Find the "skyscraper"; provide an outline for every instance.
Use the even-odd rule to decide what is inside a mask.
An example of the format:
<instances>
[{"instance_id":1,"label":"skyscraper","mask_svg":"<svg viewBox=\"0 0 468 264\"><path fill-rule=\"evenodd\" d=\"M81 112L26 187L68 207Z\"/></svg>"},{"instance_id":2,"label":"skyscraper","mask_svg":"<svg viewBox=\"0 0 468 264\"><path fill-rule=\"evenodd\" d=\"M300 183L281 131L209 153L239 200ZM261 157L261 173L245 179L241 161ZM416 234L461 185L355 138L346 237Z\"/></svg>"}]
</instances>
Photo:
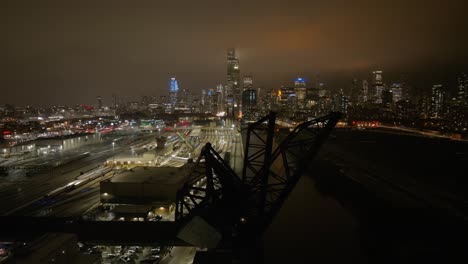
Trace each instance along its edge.
<instances>
[{"instance_id":1,"label":"skyscraper","mask_svg":"<svg viewBox=\"0 0 468 264\"><path fill-rule=\"evenodd\" d=\"M178 104L183 106L184 107L185 107L191 104L191 91L187 89L182 89L178 92L177 96Z\"/></svg>"},{"instance_id":2,"label":"skyscraper","mask_svg":"<svg viewBox=\"0 0 468 264\"><path fill-rule=\"evenodd\" d=\"M216 108L217 113L225 113L226 109L225 104L225 90L222 84L217 84L216 88L217 98L217 110Z\"/></svg>"},{"instance_id":3,"label":"skyscraper","mask_svg":"<svg viewBox=\"0 0 468 264\"><path fill-rule=\"evenodd\" d=\"M207 90L202 90L202 107L203 111L201 112L213 114L216 112L217 108L217 94L213 89L209 89L206 91Z\"/></svg>"},{"instance_id":4,"label":"skyscraper","mask_svg":"<svg viewBox=\"0 0 468 264\"><path fill-rule=\"evenodd\" d=\"M401 99L404 100L408 100L412 99L410 95L411 93L411 87L409 83L408 82L409 77L408 74L401 74L400 78L400 82L399 82L401 86L402 90L402 95Z\"/></svg>"},{"instance_id":5,"label":"skyscraper","mask_svg":"<svg viewBox=\"0 0 468 264\"><path fill-rule=\"evenodd\" d=\"M170 92L173 93L177 93L179 91L179 87L178 82L176 79L177 78L172 77L174 78L171 78L170 83Z\"/></svg>"},{"instance_id":6,"label":"skyscraper","mask_svg":"<svg viewBox=\"0 0 468 264\"><path fill-rule=\"evenodd\" d=\"M281 107L281 112L287 116L291 116L295 109L296 99L295 88L288 86L282 86L279 91L278 94L279 99L279 103Z\"/></svg>"},{"instance_id":7,"label":"skyscraper","mask_svg":"<svg viewBox=\"0 0 468 264\"><path fill-rule=\"evenodd\" d=\"M228 108L227 112L229 116L234 116L235 109L240 103L241 92L240 89L240 77L239 60L236 58L235 49L230 47L227 51L227 75L226 94L227 108Z\"/></svg>"},{"instance_id":8,"label":"skyscraper","mask_svg":"<svg viewBox=\"0 0 468 264\"><path fill-rule=\"evenodd\" d=\"M201 97L201 104L202 106L205 105L206 94L206 90L204 89L202 89L201 94L202 94Z\"/></svg>"},{"instance_id":9,"label":"skyscraper","mask_svg":"<svg viewBox=\"0 0 468 264\"><path fill-rule=\"evenodd\" d=\"M257 89L257 97L259 100L264 96L263 93L262 89L263 88L259 87Z\"/></svg>"},{"instance_id":10,"label":"skyscraper","mask_svg":"<svg viewBox=\"0 0 468 264\"><path fill-rule=\"evenodd\" d=\"M464 73L462 73L458 78L457 97L457 103L461 105L468 103L468 75Z\"/></svg>"},{"instance_id":11,"label":"skyscraper","mask_svg":"<svg viewBox=\"0 0 468 264\"><path fill-rule=\"evenodd\" d=\"M356 105L358 101L359 92L359 82L357 78L353 78L351 88L349 94L349 100L351 104L352 105Z\"/></svg>"},{"instance_id":12,"label":"skyscraper","mask_svg":"<svg viewBox=\"0 0 468 264\"><path fill-rule=\"evenodd\" d=\"M244 91L250 89L254 88L253 87L253 77L250 75L246 75L244 76L243 77L243 89Z\"/></svg>"},{"instance_id":13,"label":"skyscraper","mask_svg":"<svg viewBox=\"0 0 468 264\"><path fill-rule=\"evenodd\" d=\"M223 84L217 84L216 89L216 91L222 95L224 98L225 94L225 90L223 86Z\"/></svg>"},{"instance_id":14,"label":"skyscraper","mask_svg":"<svg viewBox=\"0 0 468 264\"><path fill-rule=\"evenodd\" d=\"M255 116L255 112L257 105L257 94L256 90L252 89L248 89L243 91L242 100L242 112L244 119L248 120L252 120L253 118L251 117Z\"/></svg>"},{"instance_id":15,"label":"skyscraper","mask_svg":"<svg viewBox=\"0 0 468 264\"><path fill-rule=\"evenodd\" d=\"M170 81L170 103L173 110L177 104L178 100L178 96L179 86L178 81L173 76Z\"/></svg>"},{"instance_id":16,"label":"skyscraper","mask_svg":"<svg viewBox=\"0 0 468 264\"><path fill-rule=\"evenodd\" d=\"M341 89L339 94L335 95L333 99L333 110L336 111L340 112L344 114L347 114L348 110L349 97L345 96L343 90Z\"/></svg>"},{"instance_id":17,"label":"skyscraper","mask_svg":"<svg viewBox=\"0 0 468 264\"><path fill-rule=\"evenodd\" d=\"M393 83L390 88L390 90L392 93L393 99L392 97L392 102L395 103L396 103L402 100L403 98L403 91L402 84L398 83Z\"/></svg>"},{"instance_id":18,"label":"skyscraper","mask_svg":"<svg viewBox=\"0 0 468 264\"><path fill-rule=\"evenodd\" d=\"M441 118L442 116L442 112L444 100L444 95L443 86L439 84L435 84L437 85L433 85L431 93L431 98L430 113L432 118Z\"/></svg>"},{"instance_id":19,"label":"skyscraper","mask_svg":"<svg viewBox=\"0 0 468 264\"><path fill-rule=\"evenodd\" d=\"M373 84L376 85L382 85L383 83L382 74L383 72L379 70L377 71L373 71Z\"/></svg>"},{"instance_id":20,"label":"skyscraper","mask_svg":"<svg viewBox=\"0 0 468 264\"><path fill-rule=\"evenodd\" d=\"M367 80L363 80L362 84L361 99L360 98L361 103L367 102L368 100L368 87L369 85Z\"/></svg>"},{"instance_id":21,"label":"skyscraper","mask_svg":"<svg viewBox=\"0 0 468 264\"><path fill-rule=\"evenodd\" d=\"M112 107L114 110L117 109L117 99L116 95L112 95Z\"/></svg>"},{"instance_id":22,"label":"skyscraper","mask_svg":"<svg viewBox=\"0 0 468 264\"><path fill-rule=\"evenodd\" d=\"M382 74L383 72L379 70L377 71L373 71L373 80L372 84L373 86L375 103L382 103L382 93L384 89Z\"/></svg>"},{"instance_id":23,"label":"skyscraper","mask_svg":"<svg viewBox=\"0 0 468 264\"><path fill-rule=\"evenodd\" d=\"M318 83L317 86L318 92L318 96L321 97L326 97L328 92L325 88L326 88L324 83Z\"/></svg>"},{"instance_id":24,"label":"skyscraper","mask_svg":"<svg viewBox=\"0 0 468 264\"><path fill-rule=\"evenodd\" d=\"M102 108L102 98L103 97L99 96L97 97L98 109L99 110L103 109Z\"/></svg>"},{"instance_id":25,"label":"skyscraper","mask_svg":"<svg viewBox=\"0 0 468 264\"><path fill-rule=\"evenodd\" d=\"M393 102L393 91L390 89L384 89L382 93L382 103L385 107L389 107Z\"/></svg>"},{"instance_id":26,"label":"skyscraper","mask_svg":"<svg viewBox=\"0 0 468 264\"><path fill-rule=\"evenodd\" d=\"M306 86L306 82L304 78L300 77L299 77L295 79L294 82L294 87L297 88L305 88Z\"/></svg>"},{"instance_id":27,"label":"skyscraper","mask_svg":"<svg viewBox=\"0 0 468 264\"><path fill-rule=\"evenodd\" d=\"M299 77L294 80L294 90L296 98L296 102L299 108L303 108L305 104L306 94L307 96L306 82L304 78L300 77Z\"/></svg>"}]
</instances>

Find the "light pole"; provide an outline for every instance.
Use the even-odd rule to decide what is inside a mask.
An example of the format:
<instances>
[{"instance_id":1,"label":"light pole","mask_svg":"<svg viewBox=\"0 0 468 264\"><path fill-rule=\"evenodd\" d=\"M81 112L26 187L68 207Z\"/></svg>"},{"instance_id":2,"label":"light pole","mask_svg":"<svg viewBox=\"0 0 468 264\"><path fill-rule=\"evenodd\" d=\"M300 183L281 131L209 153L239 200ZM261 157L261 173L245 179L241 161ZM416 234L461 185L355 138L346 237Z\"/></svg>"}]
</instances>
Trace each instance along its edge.
<instances>
[{"instance_id":1,"label":"light pole","mask_svg":"<svg viewBox=\"0 0 468 264\"><path fill-rule=\"evenodd\" d=\"M113 163L112 167L116 166L115 165L115 155L114 151L115 147L115 142L112 142L112 150L113 154L112 152L113 158Z\"/></svg>"}]
</instances>

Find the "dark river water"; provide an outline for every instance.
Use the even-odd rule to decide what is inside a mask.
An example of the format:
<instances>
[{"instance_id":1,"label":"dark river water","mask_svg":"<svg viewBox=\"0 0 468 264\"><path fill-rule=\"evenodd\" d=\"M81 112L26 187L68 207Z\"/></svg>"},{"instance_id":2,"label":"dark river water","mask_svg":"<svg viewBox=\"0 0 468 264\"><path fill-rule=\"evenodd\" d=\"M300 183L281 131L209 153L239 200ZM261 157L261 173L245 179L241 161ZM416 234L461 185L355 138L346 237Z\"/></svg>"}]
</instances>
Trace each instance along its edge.
<instances>
[{"instance_id":1,"label":"dark river water","mask_svg":"<svg viewBox=\"0 0 468 264\"><path fill-rule=\"evenodd\" d=\"M336 137L325 144L307 174L303 175L264 236L264 263L415 263L437 261L441 263L468 263L468 234L466 192L468 186L466 177L468 144L461 142L425 138L406 135L352 131L336 131Z\"/></svg>"}]
</instances>

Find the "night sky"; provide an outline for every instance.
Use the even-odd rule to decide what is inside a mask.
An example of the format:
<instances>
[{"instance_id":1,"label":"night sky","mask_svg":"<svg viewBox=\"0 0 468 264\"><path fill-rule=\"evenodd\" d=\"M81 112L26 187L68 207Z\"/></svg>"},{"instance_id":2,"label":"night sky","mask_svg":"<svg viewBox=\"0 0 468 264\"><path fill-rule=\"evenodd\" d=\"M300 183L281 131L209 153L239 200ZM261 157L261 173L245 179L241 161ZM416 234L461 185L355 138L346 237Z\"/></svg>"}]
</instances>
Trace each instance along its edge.
<instances>
[{"instance_id":1,"label":"night sky","mask_svg":"<svg viewBox=\"0 0 468 264\"><path fill-rule=\"evenodd\" d=\"M54 104L95 103L96 95L101 95L108 104L112 94L127 98L139 98L143 95L160 95L168 92L169 77L176 76L181 87L195 91L214 88L217 82L224 82L226 78L226 47L236 47L239 53L241 74L254 74L254 85L269 88L277 87L296 76L312 77L318 74L333 89L348 85L351 77L370 78L369 72L377 68L384 70L384 82L396 80L401 72L410 73L422 87L434 81L444 81L458 72L468 70L468 23L466 1L435 1L431 0L419 1L370 1L291 0L285 1L140 1L121 0L103 1L2 0L0 4L0 104Z\"/></svg>"}]
</instances>

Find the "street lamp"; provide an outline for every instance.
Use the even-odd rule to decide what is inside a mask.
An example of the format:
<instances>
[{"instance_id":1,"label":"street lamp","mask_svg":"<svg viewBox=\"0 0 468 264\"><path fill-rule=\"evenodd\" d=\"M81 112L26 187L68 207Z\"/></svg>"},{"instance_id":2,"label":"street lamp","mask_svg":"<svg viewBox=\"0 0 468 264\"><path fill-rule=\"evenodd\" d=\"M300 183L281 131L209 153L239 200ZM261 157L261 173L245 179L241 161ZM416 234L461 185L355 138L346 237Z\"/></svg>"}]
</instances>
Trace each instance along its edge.
<instances>
[{"instance_id":1,"label":"street lamp","mask_svg":"<svg viewBox=\"0 0 468 264\"><path fill-rule=\"evenodd\" d=\"M113 158L113 162L112 167L115 166L115 155L114 150L115 146L115 142L112 142L112 147L113 153L112 154Z\"/></svg>"}]
</instances>

